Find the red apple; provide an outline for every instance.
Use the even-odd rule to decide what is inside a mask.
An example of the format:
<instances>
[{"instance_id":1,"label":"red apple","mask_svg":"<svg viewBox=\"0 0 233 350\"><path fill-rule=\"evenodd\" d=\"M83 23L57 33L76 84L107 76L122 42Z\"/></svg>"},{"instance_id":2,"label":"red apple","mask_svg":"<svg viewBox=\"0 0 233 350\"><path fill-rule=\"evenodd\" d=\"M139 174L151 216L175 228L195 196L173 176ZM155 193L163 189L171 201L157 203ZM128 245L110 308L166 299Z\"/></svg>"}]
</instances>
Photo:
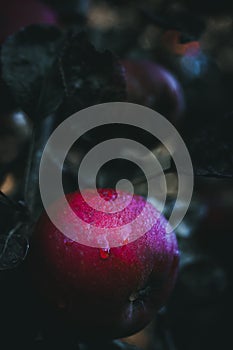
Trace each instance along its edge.
<instances>
[{"instance_id":1,"label":"red apple","mask_svg":"<svg viewBox=\"0 0 233 350\"><path fill-rule=\"evenodd\" d=\"M56 25L58 21L57 16L53 10L45 4L37 0L7 0L9 1L0 0L0 43L8 36L19 30L21 28L33 24L38 24L43 23L47 24Z\"/></svg>"},{"instance_id":2,"label":"red apple","mask_svg":"<svg viewBox=\"0 0 233 350\"><path fill-rule=\"evenodd\" d=\"M173 287L176 278L179 256L175 234L166 232L167 221L150 203L147 210L148 217L158 217L157 223L151 229L138 239L130 243L126 240L122 246L106 249L91 247L79 243L68 238L55 227L44 212L37 223L33 237L29 258L29 264L36 287L58 313L65 322L75 324L81 338L117 338L130 335L140 330L149 323L158 309L164 305ZM99 212L87 204L79 192L68 194L67 199L75 214L92 225L103 227L116 227L131 222L141 211L146 203L144 198L134 195L128 207L124 209L119 213L104 213L99 202L100 197L87 189L90 202L99 206ZM71 217L65 213L59 200L54 205L61 220L70 224ZM99 194L107 201L113 201L116 197L116 191L109 189L100 189ZM129 194L119 191L120 197L124 200L129 200ZM76 228L78 232L82 230L82 225Z\"/></svg>"},{"instance_id":3,"label":"red apple","mask_svg":"<svg viewBox=\"0 0 233 350\"><path fill-rule=\"evenodd\" d=\"M163 115L175 125L179 124L181 118L184 111L184 97L182 88L175 76L161 65L148 60L125 60L121 62L125 69L126 83L128 95L128 101L131 102L141 104L156 110Z\"/></svg>"}]
</instances>

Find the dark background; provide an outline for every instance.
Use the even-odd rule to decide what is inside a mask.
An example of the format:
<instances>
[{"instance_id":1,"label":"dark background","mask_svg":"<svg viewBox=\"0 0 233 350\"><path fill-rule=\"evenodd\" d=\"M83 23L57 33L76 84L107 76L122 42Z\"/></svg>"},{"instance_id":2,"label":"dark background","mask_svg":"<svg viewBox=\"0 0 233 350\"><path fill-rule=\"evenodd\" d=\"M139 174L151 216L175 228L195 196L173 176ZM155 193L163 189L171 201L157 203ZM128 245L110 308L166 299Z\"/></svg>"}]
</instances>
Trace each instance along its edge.
<instances>
[{"instance_id":1,"label":"dark background","mask_svg":"<svg viewBox=\"0 0 233 350\"><path fill-rule=\"evenodd\" d=\"M40 0L4 1L0 0L1 73L0 85L0 190L9 197L0 196L0 349L78 349L78 344L67 329L60 329L55 316L48 313L43 303L34 294L24 265L29 247L28 214L24 202L29 205L36 217L41 209L36 180L32 180L37 164L28 165L29 149L36 153L47 137L43 122L49 114L53 115L53 128L73 112L96 103L124 100L146 105L159 111L175 125L186 143L193 161L195 180L193 200L185 219L176 231L181 254L179 274L175 289L166 307L155 316L155 320L145 330L125 340L147 350L164 350L225 349L232 348L232 260L233 226L232 220L233 206L233 143L232 139L233 121L233 16L232 1L201 1L197 0L177 1L168 0L128 1ZM155 151L162 146L150 136L137 130L118 127L113 129L101 128L85 135L74 146L68 156L64 169L64 187L67 192L76 188L75 172L84 154L100 141L120 135L132 137ZM146 195L146 183L141 173L132 165L115 161L103 168L98 176L98 186L113 186L121 177L127 177L135 183L135 192ZM175 167L171 167L167 180L169 193L165 214L169 215L177 190ZM47 29L42 33L39 29L32 28L19 35L13 33L25 26L42 23L57 26L59 31ZM179 86L173 95L172 89L163 74L161 79L161 69L168 70ZM40 78L52 66L47 84L43 85ZM32 149L32 134L36 128L36 148ZM127 63L132 71L126 86ZM42 102L35 108L38 96L43 97ZM25 182L28 169L30 184ZM77 33L86 32L76 40ZM134 61L141 62L140 66L134 66ZM107 48L113 55L103 53ZM126 73L123 68L119 62L126 66ZM67 82L62 81L65 74Z\"/></svg>"}]
</instances>

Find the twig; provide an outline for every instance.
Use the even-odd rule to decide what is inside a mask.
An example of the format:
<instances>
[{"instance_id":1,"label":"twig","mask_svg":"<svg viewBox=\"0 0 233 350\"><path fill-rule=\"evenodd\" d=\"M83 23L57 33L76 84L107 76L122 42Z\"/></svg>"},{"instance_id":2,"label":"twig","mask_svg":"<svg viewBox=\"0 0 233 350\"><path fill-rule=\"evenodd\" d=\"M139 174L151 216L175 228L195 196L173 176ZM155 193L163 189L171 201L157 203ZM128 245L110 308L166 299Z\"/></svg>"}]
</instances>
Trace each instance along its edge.
<instances>
[{"instance_id":1,"label":"twig","mask_svg":"<svg viewBox=\"0 0 233 350\"><path fill-rule=\"evenodd\" d=\"M228 174L213 173L207 173L209 172L204 173L198 172L199 171L195 172L195 176L202 177L210 178L225 179L233 179L233 172L231 175L230 173Z\"/></svg>"},{"instance_id":2,"label":"twig","mask_svg":"<svg viewBox=\"0 0 233 350\"><path fill-rule=\"evenodd\" d=\"M53 129L54 121L54 116L52 115L44 119L35 126L33 133L32 140L29 152L28 161L26 169L26 173L24 187L24 199L30 213L34 222L37 218L41 207L41 203L39 189L39 169L41 157L46 143Z\"/></svg>"}]
</instances>

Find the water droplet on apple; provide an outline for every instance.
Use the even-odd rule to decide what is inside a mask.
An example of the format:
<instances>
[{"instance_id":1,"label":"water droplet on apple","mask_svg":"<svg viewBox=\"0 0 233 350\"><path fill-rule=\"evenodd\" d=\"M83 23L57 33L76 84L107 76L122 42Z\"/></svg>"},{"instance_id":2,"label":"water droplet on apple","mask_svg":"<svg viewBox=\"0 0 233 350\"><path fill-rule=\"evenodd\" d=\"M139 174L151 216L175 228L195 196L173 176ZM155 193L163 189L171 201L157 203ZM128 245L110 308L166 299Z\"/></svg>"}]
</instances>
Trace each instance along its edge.
<instances>
[{"instance_id":1,"label":"water droplet on apple","mask_svg":"<svg viewBox=\"0 0 233 350\"><path fill-rule=\"evenodd\" d=\"M107 259L109 257L110 253L110 249L108 248L100 248L99 250L101 259Z\"/></svg>"},{"instance_id":2,"label":"water droplet on apple","mask_svg":"<svg viewBox=\"0 0 233 350\"><path fill-rule=\"evenodd\" d=\"M129 243L129 239L127 238L123 240L123 245L127 245Z\"/></svg>"},{"instance_id":3,"label":"water droplet on apple","mask_svg":"<svg viewBox=\"0 0 233 350\"><path fill-rule=\"evenodd\" d=\"M64 244L67 246L72 246L74 242L75 241L73 241L69 239L64 239Z\"/></svg>"}]
</instances>

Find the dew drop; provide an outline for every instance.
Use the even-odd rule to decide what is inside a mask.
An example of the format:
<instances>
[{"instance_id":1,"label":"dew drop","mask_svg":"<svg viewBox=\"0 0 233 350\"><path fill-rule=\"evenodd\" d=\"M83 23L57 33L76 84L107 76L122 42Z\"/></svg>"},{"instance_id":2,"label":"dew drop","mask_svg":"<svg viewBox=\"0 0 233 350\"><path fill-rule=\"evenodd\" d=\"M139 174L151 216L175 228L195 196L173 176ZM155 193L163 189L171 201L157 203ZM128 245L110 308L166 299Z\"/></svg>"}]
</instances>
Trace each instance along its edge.
<instances>
[{"instance_id":1,"label":"dew drop","mask_svg":"<svg viewBox=\"0 0 233 350\"><path fill-rule=\"evenodd\" d=\"M74 242L72 240L68 239L64 239L64 244L67 246L72 246Z\"/></svg>"},{"instance_id":2,"label":"dew drop","mask_svg":"<svg viewBox=\"0 0 233 350\"><path fill-rule=\"evenodd\" d=\"M100 248L99 250L101 259L107 259L109 257L110 253L110 249L108 248Z\"/></svg>"},{"instance_id":3,"label":"dew drop","mask_svg":"<svg viewBox=\"0 0 233 350\"><path fill-rule=\"evenodd\" d=\"M129 243L129 239L127 238L123 240L123 245L127 245Z\"/></svg>"}]
</instances>

